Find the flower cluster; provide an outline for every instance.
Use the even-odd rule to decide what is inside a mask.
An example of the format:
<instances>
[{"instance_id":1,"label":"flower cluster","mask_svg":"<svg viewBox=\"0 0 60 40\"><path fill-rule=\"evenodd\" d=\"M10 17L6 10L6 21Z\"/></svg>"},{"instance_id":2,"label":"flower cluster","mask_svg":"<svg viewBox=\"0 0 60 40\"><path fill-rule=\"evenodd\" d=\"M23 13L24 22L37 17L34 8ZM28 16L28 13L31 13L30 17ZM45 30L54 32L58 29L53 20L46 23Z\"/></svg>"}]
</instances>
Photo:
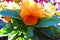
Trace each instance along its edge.
<instances>
[{"instance_id":1,"label":"flower cluster","mask_svg":"<svg viewBox=\"0 0 60 40\"><path fill-rule=\"evenodd\" d=\"M0 10L8 9L12 10L16 10L17 9L21 11L20 16L22 19L23 17L24 24L29 25L34 25L38 23L38 19L40 18L44 18L45 17L50 18L55 15L56 12L56 15L60 15L59 13L60 11L56 11L56 6L52 4L54 3L51 1L51 2L48 0L23 0L21 1L23 2L19 3L21 0L17 3L16 2L18 1L14 0L4 0L4 1L0 3ZM20 6L20 4L21 4L21 5Z\"/></svg>"},{"instance_id":2,"label":"flower cluster","mask_svg":"<svg viewBox=\"0 0 60 40\"><path fill-rule=\"evenodd\" d=\"M14 2L8 1L10 0L5 0L5 1L0 3L0 10L5 9L15 10L16 9L20 9L20 8L19 4L18 4L12 0Z\"/></svg>"},{"instance_id":3,"label":"flower cluster","mask_svg":"<svg viewBox=\"0 0 60 40\"><path fill-rule=\"evenodd\" d=\"M10 10L19 10L20 8L20 7L19 3L17 3L13 0L1 0L0 5L0 11L3 10L9 9ZM3 18L5 23L6 22L10 22L11 20L11 18L7 16L5 16Z\"/></svg>"},{"instance_id":4,"label":"flower cluster","mask_svg":"<svg viewBox=\"0 0 60 40\"><path fill-rule=\"evenodd\" d=\"M1 31L0 29L0 34L7 34L8 35L8 39L11 40L55 40L55 39L56 38L59 38L60 36L59 37L60 33L60 1L59 0L55 1L57 0L0 0L0 15L1 13L0 18L0 27ZM56 40L57 40L59 39L57 39Z\"/></svg>"}]
</instances>

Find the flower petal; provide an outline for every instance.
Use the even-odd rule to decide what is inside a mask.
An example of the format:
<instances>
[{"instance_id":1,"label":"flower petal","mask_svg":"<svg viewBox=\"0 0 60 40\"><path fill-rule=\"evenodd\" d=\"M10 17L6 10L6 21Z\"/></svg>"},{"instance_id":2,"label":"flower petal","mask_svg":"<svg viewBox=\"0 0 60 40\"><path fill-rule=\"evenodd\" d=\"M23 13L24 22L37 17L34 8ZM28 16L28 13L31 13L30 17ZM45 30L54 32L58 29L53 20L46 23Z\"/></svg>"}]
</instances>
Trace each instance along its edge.
<instances>
[{"instance_id":1,"label":"flower petal","mask_svg":"<svg viewBox=\"0 0 60 40\"><path fill-rule=\"evenodd\" d=\"M26 16L24 19L24 24L27 25L33 25L37 24L38 20L38 18L34 16Z\"/></svg>"},{"instance_id":2,"label":"flower petal","mask_svg":"<svg viewBox=\"0 0 60 40\"><path fill-rule=\"evenodd\" d=\"M11 20L12 19L7 16L4 17L5 21L10 22Z\"/></svg>"}]
</instances>

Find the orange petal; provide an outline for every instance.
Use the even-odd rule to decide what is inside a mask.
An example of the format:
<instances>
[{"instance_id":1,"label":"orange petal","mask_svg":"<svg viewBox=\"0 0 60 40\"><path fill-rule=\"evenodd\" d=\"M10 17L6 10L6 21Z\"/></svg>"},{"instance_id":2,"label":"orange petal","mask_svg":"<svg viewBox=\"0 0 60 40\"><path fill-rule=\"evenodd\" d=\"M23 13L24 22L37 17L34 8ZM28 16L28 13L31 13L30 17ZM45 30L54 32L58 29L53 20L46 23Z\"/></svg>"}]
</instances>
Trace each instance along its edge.
<instances>
[{"instance_id":1,"label":"orange petal","mask_svg":"<svg viewBox=\"0 0 60 40\"><path fill-rule=\"evenodd\" d=\"M25 15L33 15L37 17L40 17L41 18L45 16L45 11L43 10L43 7L40 4L41 8L39 8L37 4L35 4L32 6L31 7L27 6L26 5L21 7L21 12L20 15L23 19ZM26 6L26 7L25 7ZM29 7L29 8L28 8Z\"/></svg>"},{"instance_id":2,"label":"orange petal","mask_svg":"<svg viewBox=\"0 0 60 40\"><path fill-rule=\"evenodd\" d=\"M20 17L25 18L26 15L30 15L31 14L29 10L30 9L23 9L25 10L21 10Z\"/></svg>"},{"instance_id":3,"label":"orange petal","mask_svg":"<svg viewBox=\"0 0 60 40\"><path fill-rule=\"evenodd\" d=\"M46 12L45 11L43 7L41 6L43 5L39 5L37 4L32 8L31 12L32 10L32 15L36 16L37 17L41 18L44 17ZM34 13L35 14L33 14L33 13Z\"/></svg>"},{"instance_id":4,"label":"orange petal","mask_svg":"<svg viewBox=\"0 0 60 40\"><path fill-rule=\"evenodd\" d=\"M5 21L6 21L10 22L11 20L12 19L7 16L4 17Z\"/></svg>"},{"instance_id":5,"label":"orange petal","mask_svg":"<svg viewBox=\"0 0 60 40\"><path fill-rule=\"evenodd\" d=\"M33 25L37 24L38 20L38 18L34 16L29 16L31 15L27 16L24 18L24 24L27 25Z\"/></svg>"},{"instance_id":6,"label":"orange petal","mask_svg":"<svg viewBox=\"0 0 60 40\"><path fill-rule=\"evenodd\" d=\"M34 10L32 14L33 15L39 18L45 17L46 12L43 10L38 10L38 8L35 12Z\"/></svg>"},{"instance_id":7,"label":"orange petal","mask_svg":"<svg viewBox=\"0 0 60 40\"><path fill-rule=\"evenodd\" d=\"M24 0L26 1L22 2L21 7L21 9L28 8L30 8L36 4L33 0Z\"/></svg>"}]
</instances>

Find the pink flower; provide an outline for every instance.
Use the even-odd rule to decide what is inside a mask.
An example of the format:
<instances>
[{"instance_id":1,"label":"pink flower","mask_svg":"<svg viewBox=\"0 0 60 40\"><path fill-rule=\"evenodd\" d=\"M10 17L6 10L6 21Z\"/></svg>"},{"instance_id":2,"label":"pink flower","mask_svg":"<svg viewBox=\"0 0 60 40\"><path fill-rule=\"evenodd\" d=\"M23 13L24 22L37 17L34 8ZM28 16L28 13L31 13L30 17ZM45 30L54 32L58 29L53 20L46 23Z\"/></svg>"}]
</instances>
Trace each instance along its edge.
<instances>
[{"instance_id":1,"label":"pink flower","mask_svg":"<svg viewBox=\"0 0 60 40\"><path fill-rule=\"evenodd\" d=\"M46 2L49 0L33 0L38 3L43 4L43 1Z\"/></svg>"},{"instance_id":2,"label":"pink flower","mask_svg":"<svg viewBox=\"0 0 60 40\"><path fill-rule=\"evenodd\" d=\"M9 1L14 2L14 0L4 0L9 3Z\"/></svg>"}]
</instances>

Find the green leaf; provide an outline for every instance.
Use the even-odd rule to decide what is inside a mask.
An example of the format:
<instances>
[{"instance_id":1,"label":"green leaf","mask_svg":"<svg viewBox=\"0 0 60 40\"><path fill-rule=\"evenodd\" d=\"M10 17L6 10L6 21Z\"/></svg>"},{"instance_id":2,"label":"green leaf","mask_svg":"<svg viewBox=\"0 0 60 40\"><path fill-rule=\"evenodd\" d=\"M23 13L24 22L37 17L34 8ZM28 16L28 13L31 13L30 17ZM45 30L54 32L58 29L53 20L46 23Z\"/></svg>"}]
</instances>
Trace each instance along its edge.
<instances>
[{"instance_id":1,"label":"green leaf","mask_svg":"<svg viewBox=\"0 0 60 40\"><path fill-rule=\"evenodd\" d=\"M32 27L28 27L27 29L27 33L25 34L29 37L32 37L33 36L33 32L34 28Z\"/></svg>"},{"instance_id":2,"label":"green leaf","mask_svg":"<svg viewBox=\"0 0 60 40\"><path fill-rule=\"evenodd\" d=\"M54 34L54 31L52 30L48 30L44 32L43 31L43 35L47 36L48 37L53 38Z\"/></svg>"},{"instance_id":3,"label":"green leaf","mask_svg":"<svg viewBox=\"0 0 60 40\"><path fill-rule=\"evenodd\" d=\"M7 33L7 29L5 27L1 29L0 30L0 34L4 34Z\"/></svg>"},{"instance_id":4,"label":"green leaf","mask_svg":"<svg viewBox=\"0 0 60 40\"><path fill-rule=\"evenodd\" d=\"M15 40L24 40L24 38L20 37L19 37Z\"/></svg>"},{"instance_id":5,"label":"green leaf","mask_svg":"<svg viewBox=\"0 0 60 40\"><path fill-rule=\"evenodd\" d=\"M10 33L13 29L10 27L4 27L0 30L0 34L6 34Z\"/></svg>"},{"instance_id":6,"label":"green leaf","mask_svg":"<svg viewBox=\"0 0 60 40\"><path fill-rule=\"evenodd\" d=\"M9 39L13 39L17 33L17 32L18 31L15 30L11 31L8 35Z\"/></svg>"},{"instance_id":7,"label":"green leaf","mask_svg":"<svg viewBox=\"0 0 60 40\"><path fill-rule=\"evenodd\" d=\"M9 22L6 26L1 29L0 30L0 34L7 34L11 32L13 29L14 31L12 24L10 23Z\"/></svg>"},{"instance_id":8,"label":"green leaf","mask_svg":"<svg viewBox=\"0 0 60 40\"><path fill-rule=\"evenodd\" d=\"M9 9L0 11L0 14L3 16L8 16L12 18L20 19L20 15L19 17L20 11L18 10L7 10Z\"/></svg>"},{"instance_id":9,"label":"green leaf","mask_svg":"<svg viewBox=\"0 0 60 40\"><path fill-rule=\"evenodd\" d=\"M45 18L39 19L39 20L38 24L34 25L37 27L48 27L53 25L54 27L56 23L57 25L60 21L60 19L56 16L55 16L51 18Z\"/></svg>"},{"instance_id":10,"label":"green leaf","mask_svg":"<svg viewBox=\"0 0 60 40\"><path fill-rule=\"evenodd\" d=\"M51 26L50 29L54 31L54 37L60 37L60 28L57 26Z\"/></svg>"},{"instance_id":11,"label":"green leaf","mask_svg":"<svg viewBox=\"0 0 60 40\"><path fill-rule=\"evenodd\" d=\"M35 36L34 36L30 39L35 40L39 40L39 38Z\"/></svg>"},{"instance_id":12,"label":"green leaf","mask_svg":"<svg viewBox=\"0 0 60 40\"><path fill-rule=\"evenodd\" d=\"M9 39L10 40L16 40L17 38L17 33L13 34Z\"/></svg>"}]
</instances>

